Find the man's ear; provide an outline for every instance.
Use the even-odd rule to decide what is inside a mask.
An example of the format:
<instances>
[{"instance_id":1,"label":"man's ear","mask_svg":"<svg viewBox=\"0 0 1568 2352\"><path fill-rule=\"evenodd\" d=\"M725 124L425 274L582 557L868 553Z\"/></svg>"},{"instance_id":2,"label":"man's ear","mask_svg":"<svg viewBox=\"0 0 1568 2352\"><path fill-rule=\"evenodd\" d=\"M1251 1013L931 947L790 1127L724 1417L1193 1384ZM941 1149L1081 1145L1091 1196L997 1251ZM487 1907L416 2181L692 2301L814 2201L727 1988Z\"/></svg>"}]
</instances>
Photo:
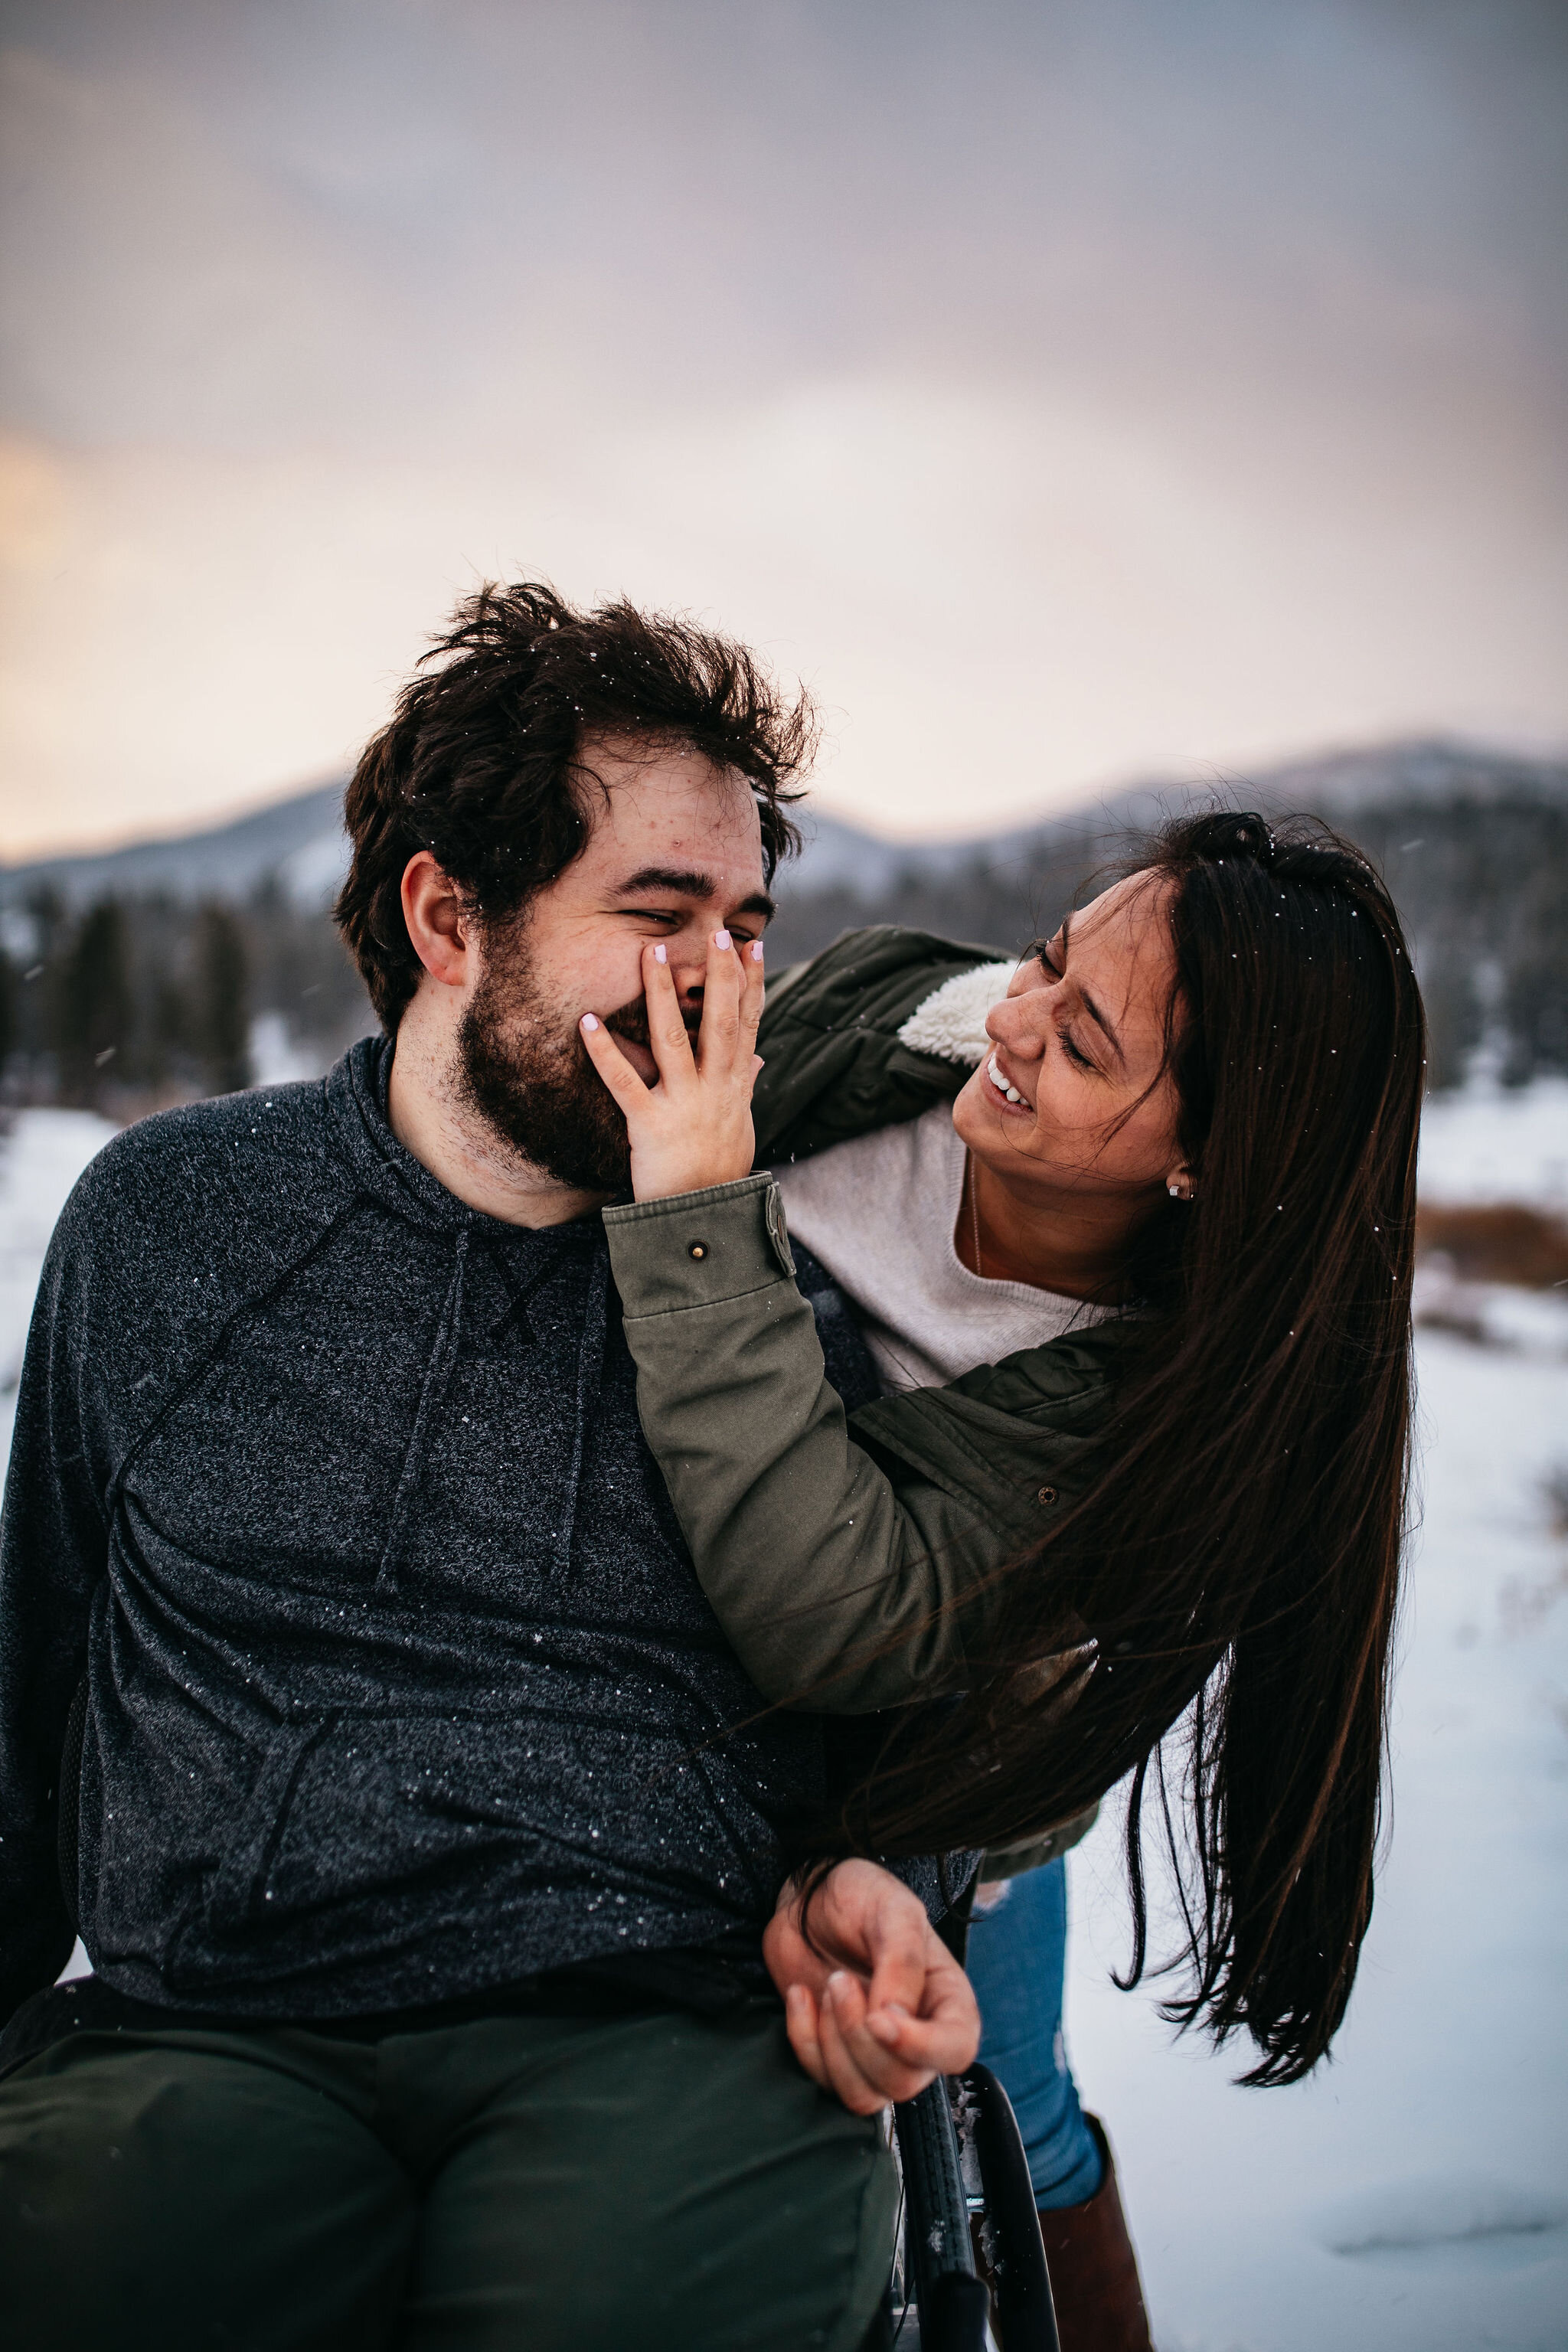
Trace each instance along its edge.
<instances>
[{"instance_id":1,"label":"man's ear","mask_svg":"<svg viewBox=\"0 0 1568 2352\"><path fill-rule=\"evenodd\" d=\"M409 938L425 969L441 984L461 988L470 976L470 921L459 892L428 850L422 850L410 860L402 877L401 898Z\"/></svg>"}]
</instances>

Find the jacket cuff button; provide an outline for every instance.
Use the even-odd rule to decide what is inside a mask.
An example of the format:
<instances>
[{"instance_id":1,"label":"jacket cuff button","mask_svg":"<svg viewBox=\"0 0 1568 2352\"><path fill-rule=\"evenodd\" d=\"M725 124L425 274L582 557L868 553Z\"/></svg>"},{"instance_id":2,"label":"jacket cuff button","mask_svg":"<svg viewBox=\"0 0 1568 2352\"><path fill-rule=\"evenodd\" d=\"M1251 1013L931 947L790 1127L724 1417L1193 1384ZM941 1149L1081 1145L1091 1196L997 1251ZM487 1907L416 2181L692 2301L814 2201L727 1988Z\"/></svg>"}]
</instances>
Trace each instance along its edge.
<instances>
[{"instance_id":1,"label":"jacket cuff button","mask_svg":"<svg viewBox=\"0 0 1568 2352\"><path fill-rule=\"evenodd\" d=\"M705 1259L708 1254L708 1244L700 1240L695 1240L689 1244L688 1253L690 1258L699 1261Z\"/></svg>"},{"instance_id":2,"label":"jacket cuff button","mask_svg":"<svg viewBox=\"0 0 1568 2352\"><path fill-rule=\"evenodd\" d=\"M1059 1497L1057 1486L1047 1485L1038 1488L1037 1500L1040 1505L1047 1507L1054 1506Z\"/></svg>"}]
</instances>

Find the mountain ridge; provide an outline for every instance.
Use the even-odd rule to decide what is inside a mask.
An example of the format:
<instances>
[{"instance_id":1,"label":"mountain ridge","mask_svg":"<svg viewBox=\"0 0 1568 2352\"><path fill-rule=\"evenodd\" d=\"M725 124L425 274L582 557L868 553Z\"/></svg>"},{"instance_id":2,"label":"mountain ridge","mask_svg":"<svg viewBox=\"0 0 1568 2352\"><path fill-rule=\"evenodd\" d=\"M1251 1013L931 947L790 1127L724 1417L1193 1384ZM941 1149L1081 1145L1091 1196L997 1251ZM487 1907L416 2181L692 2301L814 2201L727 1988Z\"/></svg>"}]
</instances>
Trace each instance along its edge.
<instances>
[{"instance_id":1,"label":"mountain ridge","mask_svg":"<svg viewBox=\"0 0 1568 2352\"><path fill-rule=\"evenodd\" d=\"M1172 809L1217 796L1232 805L1257 797L1268 814L1300 806L1335 821L1371 805L1441 805L1462 799L1479 807L1507 799L1568 807L1568 761L1500 751L1449 737L1412 737L1305 755L1247 777L1221 772L1203 782L1137 781L995 831L910 840L889 836L806 803L806 850L780 875L788 898L841 891L873 905L905 877L933 882L961 870L999 873L1042 852L1151 825ZM178 835L135 840L111 849L69 853L0 867L0 908L19 908L40 888L51 888L73 909L100 896L244 898L271 881L301 913L329 904L346 861L340 811L346 778L321 782L231 819Z\"/></svg>"},{"instance_id":2,"label":"mountain ridge","mask_svg":"<svg viewBox=\"0 0 1568 2352\"><path fill-rule=\"evenodd\" d=\"M1568 764L1438 738L1412 738L1302 757L1247 778L1132 783L1019 825L933 842L892 840L809 805L802 813L807 845L778 875L769 965L776 972L855 927L883 920L1016 952L1056 924L1099 869L1163 817L1205 803L1317 814L1349 835L1384 873L1400 910L1430 1015L1429 1083L1458 1084L1483 1045L1505 1078L1568 1067ZM118 1025L93 1047L115 1043L115 1084L151 1087L173 1070L194 1081L212 938L226 925L246 971L244 992L252 1016L268 1020L291 1066L321 1067L374 1023L363 989L329 917L347 856L336 781L184 835L0 869L0 1011L8 999L21 1083L44 1098L60 1065L65 1012L81 994L89 947L112 967Z\"/></svg>"}]
</instances>

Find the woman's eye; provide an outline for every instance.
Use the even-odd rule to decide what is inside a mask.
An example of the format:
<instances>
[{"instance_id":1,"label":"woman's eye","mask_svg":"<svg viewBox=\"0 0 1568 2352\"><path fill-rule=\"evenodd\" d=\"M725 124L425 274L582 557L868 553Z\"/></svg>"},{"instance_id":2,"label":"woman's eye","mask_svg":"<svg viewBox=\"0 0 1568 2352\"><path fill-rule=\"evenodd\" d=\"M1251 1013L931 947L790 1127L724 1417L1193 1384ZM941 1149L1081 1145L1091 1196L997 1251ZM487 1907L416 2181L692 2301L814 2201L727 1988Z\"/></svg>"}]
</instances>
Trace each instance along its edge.
<instances>
[{"instance_id":1,"label":"woman's eye","mask_svg":"<svg viewBox=\"0 0 1568 2352\"><path fill-rule=\"evenodd\" d=\"M1068 1033L1063 1031L1061 1034L1061 1041L1065 1053L1079 1066L1087 1070L1095 1067L1090 1059L1079 1049Z\"/></svg>"}]
</instances>

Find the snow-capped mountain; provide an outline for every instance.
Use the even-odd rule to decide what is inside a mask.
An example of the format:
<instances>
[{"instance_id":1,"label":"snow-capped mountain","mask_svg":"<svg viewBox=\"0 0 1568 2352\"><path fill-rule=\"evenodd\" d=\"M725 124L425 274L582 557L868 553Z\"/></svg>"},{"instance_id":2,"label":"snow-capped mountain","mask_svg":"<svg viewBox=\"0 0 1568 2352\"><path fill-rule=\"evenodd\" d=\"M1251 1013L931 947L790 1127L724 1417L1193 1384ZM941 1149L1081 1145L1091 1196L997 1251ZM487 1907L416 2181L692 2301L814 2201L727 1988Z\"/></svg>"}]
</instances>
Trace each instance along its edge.
<instances>
[{"instance_id":1,"label":"snow-capped mountain","mask_svg":"<svg viewBox=\"0 0 1568 2352\"><path fill-rule=\"evenodd\" d=\"M805 849L780 877L788 898L843 892L870 907L905 883L936 884L958 874L1004 873L1109 834L1152 824L1173 808L1215 793L1274 810L1306 809L1348 824L1359 812L1517 803L1568 808L1568 762L1527 758L1456 742L1415 740L1335 751L1277 767L1250 778L1220 771L1203 782L1142 782L1005 831L931 840L900 841L847 822L808 803L801 814ZM39 887L51 887L73 908L102 896L246 898L269 880L300 911L328 905L347 862L340 815L343 779L320 784L226 823L184 835L0 868L0 908L21 906Z\"/></svg>"}]
</instances>

